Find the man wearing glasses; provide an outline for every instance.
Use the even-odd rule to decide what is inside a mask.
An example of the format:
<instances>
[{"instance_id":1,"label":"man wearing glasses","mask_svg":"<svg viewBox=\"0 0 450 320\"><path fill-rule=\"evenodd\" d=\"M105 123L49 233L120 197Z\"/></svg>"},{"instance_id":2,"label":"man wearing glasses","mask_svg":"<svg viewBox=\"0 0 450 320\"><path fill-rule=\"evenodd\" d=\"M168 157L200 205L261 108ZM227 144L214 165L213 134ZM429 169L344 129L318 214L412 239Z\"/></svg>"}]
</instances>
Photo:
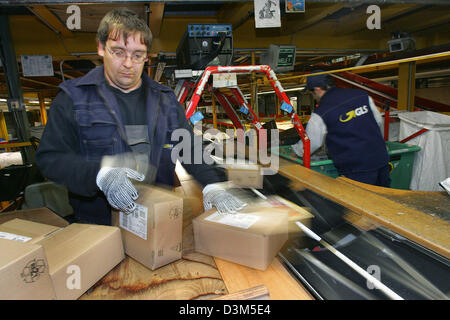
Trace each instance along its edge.
<instances>
[{"instance_id":1,"label":"man wearing glasses","mask_svg":"<svg viewBox=\"0 0 450 320\"><path fill-rule=\"evenodd\" d=\"M189 131L193 142L193 132L172 90L150 79L143 71L151 43L152 35L147 25L132 11L123 8L110 11L101 21L97 33L98 53L103 59L104 64L80 78L65 81L60 86L60 90L50 109L49 119L36 154L36 161L43 174L52 181L66 186L69 191L69 198L76 218L81 222L110 225L111 207L129 213L135 209L134 201L139 197L130 179L158 185L173 186L175 165L171 159L171 135L173 131L181 128ZM214 169L204 164L182 163L186 170L204 187L203 191L205 210L215 206L220 213L234 212L246 205L215 184L221 181Z\"/></svg>"}]
</instances>

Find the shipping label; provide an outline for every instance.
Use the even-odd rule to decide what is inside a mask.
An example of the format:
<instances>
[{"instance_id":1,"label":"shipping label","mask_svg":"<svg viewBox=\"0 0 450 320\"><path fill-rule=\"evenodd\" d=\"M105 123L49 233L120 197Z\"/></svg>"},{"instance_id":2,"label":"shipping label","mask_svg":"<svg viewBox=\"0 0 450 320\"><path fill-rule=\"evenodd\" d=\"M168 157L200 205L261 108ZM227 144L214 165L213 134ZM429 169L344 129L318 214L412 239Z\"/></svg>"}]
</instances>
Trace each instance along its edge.
<instances>
[{"instance_id":1,"label":"shipping label","mask_svg":"<svg viewBox=\"0 0 450 320\"><path fill-rule=\"evenodd\" d=\"M250 228L254 223L258 221L260 217L255 215L249 214L238 213L232 214L226 214L222 215L216 212L204 219L209 221L223 224L244 229Z\"/></svg>"},{"instance_id":2,"label":"shipping label","mask_svg":"<svg viewBox=\"0 0 450 320\"><path fill-rule=\"evenodd\" d=\"M33 238L29 237L28 237L20 235L4 232L0 232L0 239L12 240L22 242L27 242Z\"/></svg>"},{"instance_id":3,"label":"shipping label","mask_svg":"<svg viewBox=\"0 0 450 320\"><path fill-rule=\"evenodd\" d=\"M147 240L147 230L148 212L148 208L142 205L136 204L137 206L136 210L133 213L127 214L120 212L120 227L132 233L145 240Z\"/></svg>"}]
</instances>

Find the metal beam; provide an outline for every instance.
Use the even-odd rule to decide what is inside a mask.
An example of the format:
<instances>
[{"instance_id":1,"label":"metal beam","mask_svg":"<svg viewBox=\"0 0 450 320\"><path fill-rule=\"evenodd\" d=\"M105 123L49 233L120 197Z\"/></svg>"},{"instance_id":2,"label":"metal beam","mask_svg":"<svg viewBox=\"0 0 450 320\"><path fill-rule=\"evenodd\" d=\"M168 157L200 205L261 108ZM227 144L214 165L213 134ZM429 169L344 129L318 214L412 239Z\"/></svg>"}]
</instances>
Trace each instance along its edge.
<instances>
[{"instance_id":1,"label":"metal beam","mask_svg":"<svg viewBox=\"0 0 450 320\"><path fill-rule=\"evenodd\" d=\"M306 19L301 19L299 23L298 23L293 27L294 31L287 31L292 33L292 37L293 36L297 33L310 27L318 23L323 20L328 16L342 9L345 5L341 3L337 3L339 4L334 4L324 9L322 8L319 9L317 14L306 16L305 15ZM313 10L307 12L307 14L311 14L309 13Z\"/></svg>"},{"instance_id":2,"label":"metal beam","mask_svg":"<svg viewBox=\"0 0 450 320\"><path fill-rule=\"evenodd\" d=\"M22 89L19 77L18 65L12 39L8 15L0 14L0 56L6 76L6 82L8 90L9 101L8 106L9 111L14 115L15 123L17 130L18 138L23 142L29 141L30 137L29 130L29 124L26 112ZM34 156L34 150L28 147L23 149L22 155L25 163L32 163Z\"/></svg>"},{"instance_id":3,"label":"metal beam","mask_svg":"<svg viewBox=\"0 0 450 320\"><path fill-rule=\"evenodd\" d=\"M164 15L164 8L165 4L162 2L158 2L160 3L151 3L150 5L149 26L151 31L154 38L158 38L160 34L162 24Z\"/></svg>"},{"instance_id":4,"label":"metal beam","mask_svg":"<svg viewBox=\"0 0 450 320\"><path fill-rule=\"evenodd\" d=\"M28 9L42 21L46 25L53 31L66 37L72 37L72 32L66 28L66 26L44 5L34 5L28 7Z\"/></svg>"}]
</instances>

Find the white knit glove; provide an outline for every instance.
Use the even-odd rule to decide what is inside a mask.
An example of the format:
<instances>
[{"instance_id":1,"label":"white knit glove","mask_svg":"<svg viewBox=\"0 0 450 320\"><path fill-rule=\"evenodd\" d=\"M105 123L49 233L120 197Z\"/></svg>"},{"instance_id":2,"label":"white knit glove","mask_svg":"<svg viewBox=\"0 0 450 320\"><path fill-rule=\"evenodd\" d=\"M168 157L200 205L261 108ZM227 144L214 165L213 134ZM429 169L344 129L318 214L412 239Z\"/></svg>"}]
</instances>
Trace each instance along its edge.
<instances>
[{"instance_id":1,"label":"white knit glove","mask_svg":"<svg viewBox=\"0 0 450 320\"><path fill-rule=\"evenodd\" d=\"M223 188L216 184L207 184L203 190L203 202L205 211L210 210L214 206L215 206L219 214L235 213L245 207L247 204L243 202L234 196L224 190Z\"/></svg>"},{"instance_id":2,"label":"white knit glove","mask_svg":"<svg viewBox=\"0 0 450 320\"><path fill-rule=\"evenodd\" d=\"M132 183L129 178L139 181L143 181L145 177L144 175L134 170L127 168L120 168L104 167L99 170L96 179L97 186L102 190L111 206L116 209L128 214L132 212L136 209L136 205L134 201L139 197L138 192Z\"/></svg>"}]
</instances>

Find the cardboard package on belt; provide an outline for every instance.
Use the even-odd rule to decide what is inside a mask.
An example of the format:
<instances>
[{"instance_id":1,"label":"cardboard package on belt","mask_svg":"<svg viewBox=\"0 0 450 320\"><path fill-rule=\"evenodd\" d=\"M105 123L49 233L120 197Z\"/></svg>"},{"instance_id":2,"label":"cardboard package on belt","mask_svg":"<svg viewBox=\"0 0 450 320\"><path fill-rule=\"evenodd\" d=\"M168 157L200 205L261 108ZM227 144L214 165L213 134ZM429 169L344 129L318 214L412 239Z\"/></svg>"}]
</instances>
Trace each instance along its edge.
<instances>
[{"instance_id":1,"label":"cardboard package on belt","mask_svg":"<svg viewBox=\"0 0 450 320\"><path fill-rule=\"evenodd\" d=\"M122 237L125 251L126 254L152 270L156 269L177 260L181 259L182 253L183 199L180 195L161 188L140 184L135 184L136 188L139 193L139 197L136 201L138 208L134 213L128 215L122 212L113 211L112 220L112 224L121 228Z\"/></svg>"},{"instance_id":2,"label":"cardboard package on belt","mask_svg":"<svg viewBox=\"0 0 450 320\"><path fill-rule=\"evenodd\" d=\"M195 251L220 258L256 269L265 270L271 263L273 259L284 244L288 238L288 211L284 208L271 208L251 206L240 211L234 214L219 215L214 208L204 213L193 220Z\"/></svg>"},{"instance_id":3,"label":"cardboard package on belt","mask_svg":"<svg viewBox=\"0 0 450 320\"><path fill-rule=\"evenodd\" d=\"M0 225L0 232L3 236L0 246L1 252L11 252L8 256L2 255L0 261L0 298L11 299L76 299L91 287L124 258L123 248L119 229L115 227L80 224L72 224L64 228L57 227L19 219L14 219ZM40 288L35 292L31 285L25 287L22 282L29 283L30 281ZM20 271L20 278L16 277L13 285L11 274ZM49 282L52 290L49 295ZM27 265L23 266L24 261L28 261ZM33 253L38 254L35 258ZM12 290L13 286L16 291Z\"/></svg>"},{"instance_id":4,"label":"cardboard package on belt","mask_svg":"<svg viewBox=\"0 0 450 320\"><path fill-rule=\"evenodd\" d=\"M236 164L228 165L227 164L226 169L227 177L228 181L232 181L234 185L240 187L262 189L263 187L263 179L264 177L258 164L254 164L244 163L237 162Z\"/></svg>"}]
</instances>

